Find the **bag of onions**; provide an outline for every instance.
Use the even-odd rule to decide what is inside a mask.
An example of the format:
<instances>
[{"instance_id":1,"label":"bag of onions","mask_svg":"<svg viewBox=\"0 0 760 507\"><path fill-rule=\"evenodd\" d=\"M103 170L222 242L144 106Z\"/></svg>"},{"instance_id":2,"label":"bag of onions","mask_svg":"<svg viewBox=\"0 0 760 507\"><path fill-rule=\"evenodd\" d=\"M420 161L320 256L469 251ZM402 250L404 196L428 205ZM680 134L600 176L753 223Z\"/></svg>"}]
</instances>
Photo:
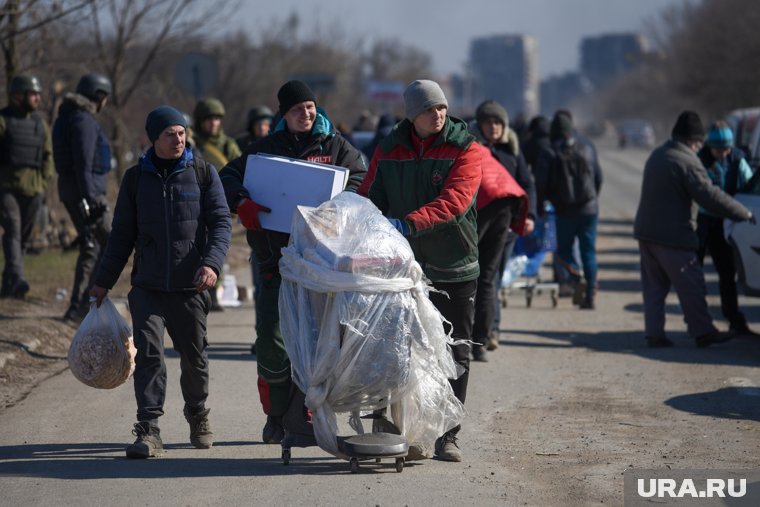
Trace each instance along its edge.
<instances>
[{"instance_id":1,"label":"bag of onions","mask_svg":"<svg viewBox=\"0 0 760 507\"><path fill-rule=\"evenodd\" d=\"M73 338L68 351L68 360L71 371L78 380L91 387L102 389L112 389L124 383L134 373L136 349L134 346L131 327L123 318L109 298L105 298L99 308L92 302L90 309Z\"/></svg>"}]
</instances>

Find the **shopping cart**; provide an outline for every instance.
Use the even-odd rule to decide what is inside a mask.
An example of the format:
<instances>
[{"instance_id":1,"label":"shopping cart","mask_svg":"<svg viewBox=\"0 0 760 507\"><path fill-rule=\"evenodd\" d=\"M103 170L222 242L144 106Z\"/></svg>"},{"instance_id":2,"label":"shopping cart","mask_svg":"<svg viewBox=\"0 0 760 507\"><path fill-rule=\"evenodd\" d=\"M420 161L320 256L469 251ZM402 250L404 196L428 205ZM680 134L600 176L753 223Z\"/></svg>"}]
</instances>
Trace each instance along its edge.
<instances>
[{"instance_id":1,"label":"shopping cart","mask_svg":"<svg viewBox=\"0 0 760 507\"><path fill-rule=\"evenodd\" d=\"M507 306L508 295L513 291L521 291L525 293L526 306L530 308L534 297L548 292L553 307L557 307L559 294L559 284L555 282L545 282L540 279L540 270L547 252L556 250L556 232L554 211L551 205L547 204L545 218L536 219L534 230L528 235L517 238L513 252L508 262L501 283L499 296L503 309Z\"/></svg>"}]
</instances>

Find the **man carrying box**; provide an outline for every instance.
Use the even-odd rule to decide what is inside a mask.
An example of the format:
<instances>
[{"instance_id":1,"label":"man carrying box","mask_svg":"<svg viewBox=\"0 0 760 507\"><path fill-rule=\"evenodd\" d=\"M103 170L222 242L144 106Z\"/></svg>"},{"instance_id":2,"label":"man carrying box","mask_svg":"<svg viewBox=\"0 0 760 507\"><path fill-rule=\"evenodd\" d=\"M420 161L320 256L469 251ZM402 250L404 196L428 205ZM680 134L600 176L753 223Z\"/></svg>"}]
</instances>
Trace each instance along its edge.
<instances>
[{"instance_id":1,"label":"man carrying box","mask_svg":"<svg viewBox=\"0 0 760 507\"><path fill-rule=\"evenodd\" d=\"M362 182L366 169L360 153L336 131L324 111L316 107L316 96L305 83L296 80L285 83L278 92L279 110L282 117L271 134L250 144L245 153L225 166L220 173L228 204L233 213L237 213L243 226L247 228L247 241L252 248L262 276L262 286L256 302L256 341L259 396L267 418L262 437L264 443L280 443L284 435L282 417L287 409L291 384L291 369L280 330L278 300L281 281L279 270L280 249L288 245L289 234L260 228L258 213L271 211L266 207L253 201L243 184L248 156L254 154L268 154L339 166L350 170L346 190L354 192Z\"/></svg>"}]
</instances>

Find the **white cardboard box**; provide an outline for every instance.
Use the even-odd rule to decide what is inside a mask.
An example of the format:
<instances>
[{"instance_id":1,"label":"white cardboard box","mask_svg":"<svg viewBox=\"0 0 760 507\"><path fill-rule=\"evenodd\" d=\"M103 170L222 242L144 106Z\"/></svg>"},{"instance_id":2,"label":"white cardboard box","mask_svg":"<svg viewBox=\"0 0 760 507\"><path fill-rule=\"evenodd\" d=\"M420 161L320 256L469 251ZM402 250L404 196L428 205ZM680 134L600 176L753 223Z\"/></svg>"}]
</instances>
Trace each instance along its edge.
<instances>
[{"instance_id":1,"label":"white cardboard box","mask_svg":"<svg viewBox=\"0 0 760 507\"><path fill-rule=\"evenodd\" d=\"M290 232L293 213L298 205L315 207L333 198L344 189L348 179L349 172L347 168L264 154L248 155L243 185L248 191L252 200L271 209L271 213L259 212L259 218L262 228L286 233Z\"/></svg>"}]
</instances>

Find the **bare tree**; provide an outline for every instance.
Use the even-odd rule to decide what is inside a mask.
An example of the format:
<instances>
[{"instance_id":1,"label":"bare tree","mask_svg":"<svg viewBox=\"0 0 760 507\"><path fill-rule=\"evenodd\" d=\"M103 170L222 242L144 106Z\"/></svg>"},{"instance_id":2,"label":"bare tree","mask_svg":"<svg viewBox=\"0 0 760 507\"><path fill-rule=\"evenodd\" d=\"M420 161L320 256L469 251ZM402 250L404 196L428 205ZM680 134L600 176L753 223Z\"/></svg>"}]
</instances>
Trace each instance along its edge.
<instances>
[{"instance_id":1,"label":"bare tree","mask_svg":"<svg viewBox=\"0 0 760 507\"><path fill-rule=\"evenodd\" d=\"M237 2L227 2L223 4L206 4L202 7L191 0L102 0L91 4L92 37L96 55L93 64L103 70L113 83L113 92L111 96L113 127L112 136L114 152L119 166L116 177L121 178L124 155L130 148L136 145L138 136L130 135L129 123L124 119L134 95L146 84L148 73L160 52L180 47L203 28L211 28L237 7ZM162 69L166 80L172 79L173 67Z\"/></svg>"},{"instance_id":2,"label":"bare tree","mask_svg":"<svg viewBox=\"0 0 760 507\"><path fill-rule=\"evenodd\" d=\"M48 25L55 22L92 4L94 0L59 1L21 0L7 0L0 11L0 48L3 54L6 85L22 68L20 52L30 49L27 40L35 36Z\"/></svg>"}]
</instances>

